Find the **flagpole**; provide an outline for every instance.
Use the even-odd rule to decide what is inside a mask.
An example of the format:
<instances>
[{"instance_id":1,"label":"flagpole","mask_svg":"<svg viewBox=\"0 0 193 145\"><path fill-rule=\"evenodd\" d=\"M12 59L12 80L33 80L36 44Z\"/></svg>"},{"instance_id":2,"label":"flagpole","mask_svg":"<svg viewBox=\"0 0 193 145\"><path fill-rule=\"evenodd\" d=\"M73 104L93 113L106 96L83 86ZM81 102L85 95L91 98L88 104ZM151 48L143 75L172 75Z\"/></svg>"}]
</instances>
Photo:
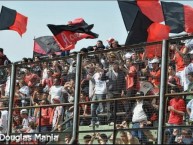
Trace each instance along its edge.
<instances>
[{"instance_id":1,"label":"flagpole","mask_svg":"<svg viewBox=\"0 0 193 145\"><path fill-rule=\"evenodd\" d=\"M35 41L35 35L33 41L34 41L33 52L33 57L32 55L34 61L34 53Z\"/></svg>"},{"instance_id":2,"label":"flagpole","mask_svg":"<svg viewBox=\"0 0 193 145\"><path fill-rule=\"evenodd\" d=\"M158 139L157 140L157 144L163 144L164 142L163 143L164 131L164 122L165 118L164 113L165 113L165 109L164 107L166 102L165 98L167 82L167 70L168 64L167 66L168 58L168 40L163 40L162 43L162 54L161 71L162 73L161 74L160 91L160 95L159 99L160 98L159 112L158 125L159 123L158 128L157 135Z\"/></svg>"}]
</instances>

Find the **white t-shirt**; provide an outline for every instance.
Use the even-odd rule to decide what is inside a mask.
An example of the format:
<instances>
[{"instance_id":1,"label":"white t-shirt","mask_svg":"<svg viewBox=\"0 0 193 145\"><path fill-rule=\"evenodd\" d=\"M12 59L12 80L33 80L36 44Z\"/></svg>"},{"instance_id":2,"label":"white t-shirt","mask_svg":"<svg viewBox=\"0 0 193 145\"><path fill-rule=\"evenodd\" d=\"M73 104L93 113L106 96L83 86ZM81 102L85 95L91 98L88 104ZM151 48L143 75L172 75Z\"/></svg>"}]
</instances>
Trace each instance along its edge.
<instances>
[{"instance_id":1,"label":"white t-shirt","mask_svg":"<svg viewBox=\"0 0 193 145\"><path fill-rule=\"evenodd\" d=\"M49 93L51 96L51 100L50 101L53 105L53 100L52 99L56 96L60 96L60 102L63 103L64 102L63 93L67 92L66 91L63 86L59 86L61 85L57 86L52 86L50 89Z\"/></svg>"},{"instance_id":2,"label":"white t-shirt","mask_svg":"<svg viewBox=\"0 0 193 145\"><path fill-rule=\"evenodd\" d=\"M42 79L47 79L48 77L47 71L48 69L46 67L44 70L43 68Z\"/></svg>"},{"instance_id":3,"label":"white t-shirt","mask_svg":"<svg viewBox=\"0 0 193 145\"><path fill-rule=\"evenodd\" d=\"M89 80L89 98L91 98L91 96L92 96L94 92L94 88L95 86L92 80Z\"/></svg>"},{"instance_id":4,"label":"white t-shirt","mask_svg":"<svg viewBox=\"0 0 193 145\"><path fill-rule=\"evenodd\" d=\"M139 102L138 101L133 111L132 123L133 122L140 122L148 119L147 118L147 117L142 107L143 105L143 101Z\"/></svg>"},{"instance_id":5,"label":"white t-shirt","mask_svg":"<svg viewBox=\"0 0 193 145\"><path fill-rule=\"evenodd\" d=\"M185 40L185 45L188 49L188 51L189 53L192 49L193 51L193 39L187 39L189 40Z\"/></svg>"},{"instance_id":6,"label":"white t-shirt","mask_svg":"<svg viewBox=\"0 0 193 145\"><path fill-rule=\"evenodd\" d=\"M9 97L10 87L11 80L9 75L7 78L5 89L5 96L8 97Z\"/></svg>"},{"instance_id":7,"label":"white t-shirt","mask_svg":"<svg viewBox=\"0 0 193 145\"><path fill-rule=\"evenodd\" d=\"M102 74L100 73L95 73L93 77L95 82L95 94L106 94L107 92L107 90L106 81L102 81L101 78Z\"/></svg>"},{"instance_id":8,"label":"white t-shirt","mask_svg":"<svg viewBox=\"0 0 193 145\"><path fill-rule=\"evenodd\" d=\"M28 96L29 98L30 92L30 90L28 86L23 86L19 89L19 93L20 92L26 95L27 98ZM21 97L24 97L26 96L23 96L21 94Z\"/></svg>"},{"instance_id":9,"label":"white t-shirt","mask_svg":"<svg viewBox=\"0 0 193 145\"><path fill-rule=\"evenodd\" d=\"M189 83L190 83L188 79L188 76L187 76L189 72L193 72L193 63L190 63L189 65L185 67L183 71L181 73L182 84L183 83L182 85L184 89L185 92L188 88Z\"/></svg>"},{"instance_id":10,"label":"white t-shirt","mask_svg":"<svg viewBox=\"0 0 193 145\"><path fill-rule=\"evenodd\" d=\"M7 133L8 121L8 111L6 110L1 110L1 115L0 122L0 126L4 127L2 128L4 129L0 132L5 133Z\"/></svg>"},{"instance_id":11,"label":"white t-shirt","mask_svg":"<svg viewBox=\"0 0 193 145\"><path fill-rule=\"evenodd\" d=\"M191 109L190 118L191 121L193 121L193 99L189 101L187 105L187 108Z\"/></svg>"},{"instance_id":12,"label":"white t-shirt","mask_svg":"<svg viewBox=\"0 0 193 145\"><path fill-rule=\"evenodd\" d=\"M27 118L23 118L22 123L23 129L28 129L29 128L28 124L29 126L29 122L33 121L32 117L28 116Z\"/></svg>"}]
</instances>

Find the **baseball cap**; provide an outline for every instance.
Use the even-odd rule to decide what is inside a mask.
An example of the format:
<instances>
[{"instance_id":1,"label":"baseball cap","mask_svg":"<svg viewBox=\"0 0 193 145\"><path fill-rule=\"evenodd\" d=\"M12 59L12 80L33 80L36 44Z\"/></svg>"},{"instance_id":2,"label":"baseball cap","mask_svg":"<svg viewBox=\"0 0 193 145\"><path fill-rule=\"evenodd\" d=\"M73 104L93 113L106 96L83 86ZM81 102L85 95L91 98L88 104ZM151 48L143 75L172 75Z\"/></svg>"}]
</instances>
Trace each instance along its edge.
<instances>
[{"instance_id":1,"label":"baseball cap","mask_svg":"<svg viewBox=\"0 0 193 145\"><path fill-rule=\"evenodd\" d=\"M112 43L115 39L111 37L105 41Z\"/></svg>"},{"instance_id":2,"label":"baseball cap","mask_svg":"<svg viewBox=\"0 0 193 145\"><path fill-rule=\"evenodd\" d=\"M27 114L28 113L27 109L22 109L20 112L20 114Z\"/></svg>"}]
</instances>

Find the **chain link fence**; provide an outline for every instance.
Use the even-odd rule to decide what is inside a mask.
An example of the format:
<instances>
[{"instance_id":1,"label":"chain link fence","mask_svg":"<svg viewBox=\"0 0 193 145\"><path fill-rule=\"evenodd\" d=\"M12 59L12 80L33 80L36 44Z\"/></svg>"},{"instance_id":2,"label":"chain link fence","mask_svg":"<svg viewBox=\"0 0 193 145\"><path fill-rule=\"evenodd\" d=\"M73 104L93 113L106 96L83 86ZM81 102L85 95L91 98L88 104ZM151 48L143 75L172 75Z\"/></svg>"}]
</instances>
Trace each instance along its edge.
<instances>
[{"instance_id":1,"label":"chain link fence","mask_svg":"<svg viewBox=\"0 0 193 145\"><path fill-rule=\"evenodd\" d=\"M2 135L8 135L14 138L4 137L1 142L8 142L12 144L32 144L69 144L73 143L88 144L156 144L161 142L165 144L180 143L191 144L193 140L192 135L192 96L193 68L192 62L193 54L190 44L192 39L183 37L181 38L169 39L167 49L163 57L161 42L137 45L126 47L120 47L113 49L102 50L98 49L89 53L81 52L72 56L51 59L41 58L35 58L35 62L22 62L5 67L0 68L1 116L0 126ZM167 61L166 64L162 65L163 59ZM165 81L160 82L164 77L165 75ZM4 119L6 123L1 123Z\"/></svg>"}]
</instances>

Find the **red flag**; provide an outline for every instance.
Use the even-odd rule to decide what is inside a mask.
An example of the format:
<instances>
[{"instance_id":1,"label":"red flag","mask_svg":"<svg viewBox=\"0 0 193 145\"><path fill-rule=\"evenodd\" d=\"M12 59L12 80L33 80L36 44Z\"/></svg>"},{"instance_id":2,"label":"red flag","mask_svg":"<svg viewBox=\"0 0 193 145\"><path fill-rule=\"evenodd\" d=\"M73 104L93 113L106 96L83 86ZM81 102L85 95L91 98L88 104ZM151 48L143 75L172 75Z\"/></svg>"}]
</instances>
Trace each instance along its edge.
<instances>
[{"instance_id":1,"label":"red flag","mask_svg":"<svg viewBox=\"0 0 193 145\"><path fill-rule=\"evenodd\" d=\"M146 15L151 21L156 22L160 22L164 21L163 13L161 5L159 2L159 0L137 0L137 4L140 8L140 9L144 15Z\"/></svg>"},{"instance_id":2,"label":"red flag","mask_svg":"<svg viewBox=\"0 0 193 145\"><path fill-rule=\"evenodd\" d=\"M147 32L148 30L148 37L147 42L152 42L161 41L165 39L168 39L169 37L170 27L162 24L156 23L152 23L148 29ZM161 44L157 44L155 45L151 45L146 47L145 51L146 57L151 59L155 57L161 57L162 51L162 46Z\"/></svg>"},{"instance_id":3,"label":"red flag","mask_svg":"<svg viewBox=\"0 0 193 145\"><path fill-rule=\"evenodd\" d=\"M184 15L185 27L185 31L188 33L192 33L193 31L193 8L187 5L184 5Z\"/></svg>"},{"instance_id":4,"label":"red flag","mask_svg":"<svg viewBox=\"0 0 193 145\"><path fill-rule=\"evenodd\" d=\"M2 6L0 17L0 30L12 30L17 31L22 37L22 34L26 32L27 22L28 18L25 16L17 12L16 10L10 9L6 7Z\"/></svg>"},{"instance_id":5,"label":"red flag","mask_svg":"<svg viewBox=\"0 0 193 145\"><path fill-rule=\"evenodd\" d=\"M153 22L159 22L163 21L163 14L161 8L161 6L157 0L149 1L144 1L138 0L140 1L118 1L118 2L122 15L127 31L129 31L125 45L129 45L136 44L144 42L147 42L148 37L148 33L147 31Z\"/></svg>"},{"instance_id":6,"label":"red flag","mask_svg":"<svg viewBox=\"0 0 193 145\"><path fill-rule=\"evenodd\" d=\"M148 30L148 37L147 42L149 42L160 41L164 39L168 39L169 38L170 28L171 27L162 24L156 23L152 23L148 29L147 32Z\"/></svg>"},{"instance_id":7,"label":"red flag","mask_svg":"<svg viewBox=\"0 0 193 145\"><path fill-rule=\"evenodd\" d=\"M43 37L39 37L35 39L34 40L34 50L36 53L43 54L48 54L52 53L59 52L61 51L61 47L59 43L55 40L53 36L41 36Z\"/></svg>"},{"instance_id":8,"label":"red flag","mask_svg":"<svg viewBox=\"0 0 193 145\"><path fill-rule=\"evenodd\" d=\"M188 33L192 33L193 31L193 8L191 6L180 4L182 3L170 2L163 2L163 1L161 2L162 6L164 15L165 23L166 25L170 26L171 30L171 33L179 33L184 31Z\"/></svg>"},{"instance_id":9,"label":"red flag","mask_svg":"<svg viewBox=\"0 0 193 145\"><path fill-rule=\"evenodd\" d=\"M33 51L39 54L46 54L46 51L40 47L40 45L36 42L34 40L34 46Z\"/></svg>"},{"instance_id":10,"label":"red flag","mask_svg":"<svg viewBox=\"0 0 193 145\"><path fill-rule=\"evenodd\" d=\"M72 21L72 23L70 23L74 25L53 25L49 24L47 25L48 27L54 35L55 39L59 42L62 47L61 50L66 51L66 50L70 50L74 48L75 48L75 44L80 40L86 38L86 39L90 38L91 39L98 38L98 34L92 32L91 29L92 29L94 25L89 25L81 18L77 18L79 19L74 19L77 21Z\"/></svg>"},{"instance_id":11,"label":"red flag","mask_svg":"<svg viewBox=\"0 0 193 145\"><path fill-rule=\"evenodd\" d=\"M26 30L27 22L28 18L23 15L19 13L17 13L16 16L15 21L13 25L8 28L11 30L17 31L22 37L22 34L26 32L27 28Z\"/></svg>"},{"instance_id":12,"label":"red flag","mask_svg":"<svg viewBox=\"0 0 193 145\"><path fill-rule=\"evenodd\" d=\"M62 32L57 35L55 35L55 37L59 43L60 43L63 48L60 49L65 50L70 50L74 48L76 43L78 42L76 41L78 41L85 38L89 38L93 39L94 37L94 36L84 33L77 33L69 31L64 31Z\"/></svg>"}]
</instances>

